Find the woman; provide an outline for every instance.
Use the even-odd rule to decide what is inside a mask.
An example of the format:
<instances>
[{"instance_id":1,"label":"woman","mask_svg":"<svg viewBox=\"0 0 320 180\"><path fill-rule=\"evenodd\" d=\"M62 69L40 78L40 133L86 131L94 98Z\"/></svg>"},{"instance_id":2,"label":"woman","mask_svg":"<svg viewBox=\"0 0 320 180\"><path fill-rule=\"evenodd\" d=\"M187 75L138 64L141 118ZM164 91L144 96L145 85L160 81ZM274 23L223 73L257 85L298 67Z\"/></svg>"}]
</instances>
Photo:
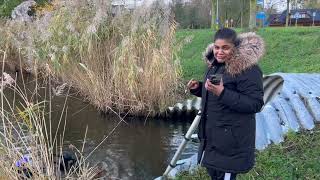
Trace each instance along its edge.
<instances>
[{"instance_id":1,"label":"woman","mask_svg":"<svg viewBox=\"0 0 320 180\"><path fill-rule=\"evenodd\" d=\"M199 161L207 170L212 180L235 179L238 173L246 173L254 166L255 138L255 113L259 112L263 105L263 87L262 78L263 74L257 64L264 52L264 44L262 39L253 33L248 33L237 36L236 32L231 29L225 28L217 31L214 37L214 44L209 45L205 53L205 59L208 64L208 69L204 78L204 82L200 82L192 80L187 84L192 94L202 98L202 117L199 125L198 134L201 144L199 148ZM222 76L220 82L211 82L212 75L218 75Z\"/></svg>"}]
</instances>

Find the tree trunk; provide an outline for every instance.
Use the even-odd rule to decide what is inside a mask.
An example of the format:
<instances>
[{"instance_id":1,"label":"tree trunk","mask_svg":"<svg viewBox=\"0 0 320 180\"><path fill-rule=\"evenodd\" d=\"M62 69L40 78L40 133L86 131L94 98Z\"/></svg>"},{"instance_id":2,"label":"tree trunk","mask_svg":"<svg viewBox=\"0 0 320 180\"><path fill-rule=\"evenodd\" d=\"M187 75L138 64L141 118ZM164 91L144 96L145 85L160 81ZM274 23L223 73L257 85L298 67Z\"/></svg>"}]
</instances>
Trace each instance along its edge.
<instances>
[{"instance_id":1,"label":"tree trunk","mask_svg":"<svg viewBox=\"0 0 320 180\"><path fill-rule=\"evenodd\" d=\"M257 7L256 3L256 0L250 0L250 16L249 25L249 29L251 29L251 30L255 28L256 26L256 5Z\"/></svg>"},{"instance_id":2,"label":"tree trunk","mask_svg":"<svg viewBox=\"0 0 320 180\"><path fill-rule=\"evenodd\" d=\"M240 24L241 30L243 27L243 19L244 5L243 0L240 0Z\"/></svg>"},{"instance_id":3,"label":"tree trunk","mask_svg":"<svg viewBox=\"0 0 320 180\"><path fill-rule=\"evenodd\" d=\"M289 18L290 13L289 15L290 9L289 4L290 6L290 0L287 0L287 6L286 19L286 26L287 28L289 24L289 20L290 16Z\"/></svg>"},{"instance_id":4,"label":"tree trunk","mask_svg":"<svg viewBox=\"0 0 320 180\"><path fill-rule=\"evenodd\" d=\"M217 29L216 22L216 0L210 0L212 1L211 16L212 20L211 18L211 28L213 29Z\"/></svg>"}]
</instances>

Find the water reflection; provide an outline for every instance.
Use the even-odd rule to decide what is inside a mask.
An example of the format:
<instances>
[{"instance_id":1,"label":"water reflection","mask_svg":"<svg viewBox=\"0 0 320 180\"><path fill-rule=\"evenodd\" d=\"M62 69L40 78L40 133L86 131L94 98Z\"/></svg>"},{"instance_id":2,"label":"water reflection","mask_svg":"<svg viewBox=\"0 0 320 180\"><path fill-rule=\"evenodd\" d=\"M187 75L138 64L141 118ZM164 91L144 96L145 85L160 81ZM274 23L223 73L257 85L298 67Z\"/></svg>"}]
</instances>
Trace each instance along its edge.
<instances>
[{"instance_id":1,"label":"water reflection","mask_svg":"<svg viewBox=\"0 0 320 180\"><path fill-rule=\"evenodd\" d=\"M67 97L65 115L66 115L65 134L64 133L65 146L72 144L80 148L82 145L87 126L88 128L85 145L85 154L88 155L108 134L112 133L106 140L92 155L88 161L93 165L101 161L106 162L108 168L108 174L111 179L128 179L132 180L137 179L152 179L162 174L173 155L183 138L183 134L186 133L190 125L189 123L168 121L155 119L145 119L125 118L126 123L121 122L119 126L111 133L118 124L120 120L118 116L112 115L104 116L80 97L75 95L70 94L67 96L54 96L51 100L52 104L51 112L52 128L56 129ZM183 159L192 155L196 150L196 145L191 143L184 152ZM28 79L24 82L29 92L33 92L35 83L32 79ZM42 88L42 91L36 96L43 97L48 96L48 88ZM6 90L6 95L9 99L13 99L14 95L11 91ZM64 122L64 117L60 125L59 134L62 133ZM15 101L20 101L17 97Z\"/></svg>"}]
</instances>

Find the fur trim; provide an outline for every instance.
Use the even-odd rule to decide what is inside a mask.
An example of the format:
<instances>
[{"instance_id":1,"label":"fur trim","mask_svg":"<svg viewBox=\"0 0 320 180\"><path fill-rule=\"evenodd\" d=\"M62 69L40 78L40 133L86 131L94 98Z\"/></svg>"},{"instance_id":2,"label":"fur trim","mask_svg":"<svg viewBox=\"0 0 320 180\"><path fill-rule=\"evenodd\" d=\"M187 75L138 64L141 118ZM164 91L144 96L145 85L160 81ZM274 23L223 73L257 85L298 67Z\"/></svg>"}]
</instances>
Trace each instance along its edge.
<instances>
[{"instance_id":1,"label":"fur trim","mask_svg":"<svg viewBox=\"0 0 320 180\"><path fill-rule=\"evenodd\" d=\"M265 48L264 42L262 38L254 33L252 32L248 32L250 33L244 33L239 35L238 37L240 41L239 45L235 50L231 59L230 60L226 61L226 70L230 75L234 76L239 74L257 64L258 64L258 62L264 54ZM209 44L206 50L203 54L205 59L207 63L208 62L207 58L209 54L213 52L213 50L214 44Z\"/></svg>"}]
</instances>

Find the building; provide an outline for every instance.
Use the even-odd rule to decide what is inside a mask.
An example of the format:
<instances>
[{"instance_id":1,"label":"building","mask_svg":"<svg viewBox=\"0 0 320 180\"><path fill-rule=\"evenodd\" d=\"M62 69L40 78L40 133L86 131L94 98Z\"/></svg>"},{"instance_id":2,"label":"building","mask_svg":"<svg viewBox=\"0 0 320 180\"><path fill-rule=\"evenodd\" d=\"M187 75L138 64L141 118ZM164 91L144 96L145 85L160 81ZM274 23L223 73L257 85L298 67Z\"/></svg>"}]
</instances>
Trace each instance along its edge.
<instances>
[{"instance_id":1,"label":"building","mask_svg":"<svg viewBox=\"0 0 320 180\"><path fill-rule=\"evenodd\" d=\"M281 14L270 14L268 19L267 21L269 26L283 26L283 24L280 17L281 17ZM285 22L284 20L284 24L285 26Z\"/></svg>"},{"instance_id":2,"label":"building","mask_svg":"<svg viewBox=\"0 0 320 180\"><path fill-rule=\"evenodd\" d=\"M298 9L294 10L291 10L289 14L290 18L289 19L289 26L295 26L296 24L299 26L312 26L312 25L316 26L320 26L320 9ZM268 20L269 24L269 26L285 26L286 22L286 17L287 9L280 14L272 14L270 15Z\"/></svg>"},{"instance_id":3,"label":"building","mask_svg":"<svg viewBox=\"0 0 320 180\"><path fill-rule=\"evenodd\" d=\"M137 7L142 5L145 1L146 0L113 0L111 3L113 7L119 7L129 9L133 9Z\"/></svg>"}]
</instances>

